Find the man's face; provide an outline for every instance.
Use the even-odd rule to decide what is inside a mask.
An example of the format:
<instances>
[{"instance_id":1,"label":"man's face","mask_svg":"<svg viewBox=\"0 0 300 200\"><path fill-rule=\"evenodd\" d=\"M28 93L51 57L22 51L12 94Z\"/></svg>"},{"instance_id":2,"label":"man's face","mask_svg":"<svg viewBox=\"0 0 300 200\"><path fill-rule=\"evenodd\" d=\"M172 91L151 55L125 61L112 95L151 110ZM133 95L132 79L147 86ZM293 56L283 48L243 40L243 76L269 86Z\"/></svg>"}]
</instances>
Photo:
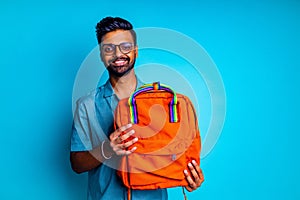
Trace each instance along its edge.
<instances>
[{"instance_id":1,"label":"man's face","mask_svg":"<svg viewBox=\"0 0 300 200\"><path fill-rule=\"evenodd\" d=\"M101 59L106 67L110 74L115 76L120 77L128 73L134 66L135 60L137 56L137 48L134 44L134 40L130 31L126 30L116 30L108 33L103 36L100 49L101 49Z\"/></svg>"}]
</instances>

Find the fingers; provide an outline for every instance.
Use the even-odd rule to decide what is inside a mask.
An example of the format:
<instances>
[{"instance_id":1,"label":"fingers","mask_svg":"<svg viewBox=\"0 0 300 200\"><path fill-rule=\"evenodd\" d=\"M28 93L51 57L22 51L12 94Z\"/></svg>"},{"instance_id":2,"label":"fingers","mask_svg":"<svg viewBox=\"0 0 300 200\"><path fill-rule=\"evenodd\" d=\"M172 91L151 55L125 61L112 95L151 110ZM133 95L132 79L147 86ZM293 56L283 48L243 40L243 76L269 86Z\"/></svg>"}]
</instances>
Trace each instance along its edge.
<instances>
[{"instance_id":1,"label":"fingers","mask_svg":"<svg viewBox=\"0 0 300 200\"><path fill-rule=\"evenodd\" d=\"M184 187L190 192L194 190L193 188L195 187L195 184L188 172L187 170L184 170L184 174L189 185Z\"/></svg>"},{"instance_id":2,"label":"fingers","mask_svg":"<svg viewBox=\"0 0 300 200\"><path fill-rule=\"evenodd\" d=\"M114 141L115 140L123 134L125 133L126 134L132 126L132 124L128 124L126 125L125 125L121 127L111 134L110 137L111 141Z\"/></svg>"},{"instance_id":3,"label":"fingers","mask_svg":"<svg viewBox=\"0 0 300 200\"><path fill-rule=\"evenodd\" d=\"M200 177L201 175L200 168L195 160L192 160L192 163L189 163L188 165L193 177L194 182L195 182L197 187L199 187L201 183L201 177Z\"/></svg>"},{"instance_id":4,"label":"fingers","mask_svg":"<svg viewBox=\"0 0 300 200\"><path fill-rule=\"evenodd\" d=\"M127 148L131 146L138 141L138 138L134 138L124 143L121 143L115 144L112 146L115 152L116 151L120 149L122 149L122 150Z\"/></svg>"},{"instance_id":5,"label":"fingers","mask_svg":"<svg viewBox=\"0 0 300 200\"><path fill-rule=\"evenodd\" d=\"M138 141L138 138L133 138L133 139L128 141L122 145L123 148L127 148L131 146Z\"/></svg>"},{"instance_id":6,"label":"fingers","mask_svg":"<svg viewBox=\"0 0 300 200\"><path fill-rule=\"evenodd\" d=\"M119 128L119 132L120 130L121 132L126 130L130 128L131 126L132 128L132 124L130 123L128 124L123 126Z\"/></svg>"},{"instance_id":7,"label":"fingers","mask_svg":"<svg viewBox=\"0 0 300 200\"><path fill-rule=\"evenodd\" d=\"M190 192L196 189L201 186L202 180L202 174L199 166L195 160L194 160L190 163L188 163L188 165L189 173L188 170L184 170L184 174L189 185L185 187Z\"/></svg>"},{"instance_id":8,"label":"fingers","mask_svg":"<svg viewBox=\"0 0 300 200\"><path fill-rule=\"evenodd\" d=\"M127 142L123 144L114 145L113 148L113 149L117 156L118 155L129 155L134 152L137 148L138 147L132 147L132 148L127 150L127 146L130 146L138 140L139 139L135 138L134 139Z\"/></svg>"},{"instance_id":9,"label":"fingers","mask_svg":"<svg viewBox=\"0 0 300 200\"><path fill-rule=\"evenodd\" d=\"M134 138L134 136L131 140L130 137L136 132L132 129L130 129L132 126L132 124L128 124L121 127L114 132L110 135L110 143L113 150L117 155L128 155L135 151L136 149L136 147L131 147L133 148L127 149L127 148L132 146L132 145L138 141L138 138Z\"/></svg>"},{"instance_id":10,"label":"fingers","mask_svg":"<svg viewBox=\"0 0 300 200\"><path fill-rule=\"evenodd\" d=\"M126 133L122 135L119 135L118 137L119 143L120 143L126 140L132 135L136 132L133 130L131 130Z\"/></svg>"}]
</instances>

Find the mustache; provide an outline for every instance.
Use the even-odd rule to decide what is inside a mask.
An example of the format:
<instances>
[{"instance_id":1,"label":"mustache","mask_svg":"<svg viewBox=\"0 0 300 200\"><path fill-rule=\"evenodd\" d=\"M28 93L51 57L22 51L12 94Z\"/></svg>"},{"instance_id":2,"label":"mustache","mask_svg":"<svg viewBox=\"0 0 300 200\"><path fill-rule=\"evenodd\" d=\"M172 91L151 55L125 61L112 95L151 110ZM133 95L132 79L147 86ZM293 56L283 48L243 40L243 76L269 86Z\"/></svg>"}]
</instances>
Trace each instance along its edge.
<instances>
[{"instance_id":1,"label":"mustache","mask_svg":"<svg viewBox=\"0 0 300 200\"><path fill-rule=\"evenodd\" d=\"M116 57L110 60L109 63L113 63L118 60L125 60L129 62L130 60L131 59L127 56L122 56L120 57Z\"/></svg>"}]
</instances>

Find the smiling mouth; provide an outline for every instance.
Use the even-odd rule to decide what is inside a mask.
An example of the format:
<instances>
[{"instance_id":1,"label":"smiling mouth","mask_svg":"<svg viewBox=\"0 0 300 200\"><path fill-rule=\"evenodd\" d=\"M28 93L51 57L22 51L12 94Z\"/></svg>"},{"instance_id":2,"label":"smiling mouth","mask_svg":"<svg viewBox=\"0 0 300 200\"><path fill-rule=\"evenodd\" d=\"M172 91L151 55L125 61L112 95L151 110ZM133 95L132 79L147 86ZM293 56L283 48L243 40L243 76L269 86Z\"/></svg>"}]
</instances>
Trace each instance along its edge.
<instances>
[{"instance_id":1,"label":"smiling mouth","mask_svg":"<svg viewBox=\"0 0 300 200\"><path fill-rule=\"evenodd\" d=\"M118 58L120 59L116 59L116 60L112 62L113 65L118 67L123 66L127 64L128 64L128 59L122 58Z\"/></svg>"}]
</instances>

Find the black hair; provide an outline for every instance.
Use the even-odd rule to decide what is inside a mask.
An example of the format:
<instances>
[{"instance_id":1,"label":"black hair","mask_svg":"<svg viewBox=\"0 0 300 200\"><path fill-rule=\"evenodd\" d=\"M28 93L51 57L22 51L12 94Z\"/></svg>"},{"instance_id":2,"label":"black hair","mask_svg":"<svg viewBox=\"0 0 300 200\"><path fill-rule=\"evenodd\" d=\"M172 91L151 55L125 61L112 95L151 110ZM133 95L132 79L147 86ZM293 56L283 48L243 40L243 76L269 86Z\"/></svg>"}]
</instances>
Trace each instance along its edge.
<instances>
[{"instance_id":1,"label":"black hair","mask_svg":"<svg viewBox=\"0 0 300 200\"><path fill-rule=\"evenodd\" d=\"M97 23L96 28L96 34L98 42L98 44L100 44L104 35L110 32L118 30L129 30L131 33L133 37L135 45L136 45L136 34L131 23L128 21L119 17L106 17L101 20L101 21Z\"/></svg>"}]
</instances>

